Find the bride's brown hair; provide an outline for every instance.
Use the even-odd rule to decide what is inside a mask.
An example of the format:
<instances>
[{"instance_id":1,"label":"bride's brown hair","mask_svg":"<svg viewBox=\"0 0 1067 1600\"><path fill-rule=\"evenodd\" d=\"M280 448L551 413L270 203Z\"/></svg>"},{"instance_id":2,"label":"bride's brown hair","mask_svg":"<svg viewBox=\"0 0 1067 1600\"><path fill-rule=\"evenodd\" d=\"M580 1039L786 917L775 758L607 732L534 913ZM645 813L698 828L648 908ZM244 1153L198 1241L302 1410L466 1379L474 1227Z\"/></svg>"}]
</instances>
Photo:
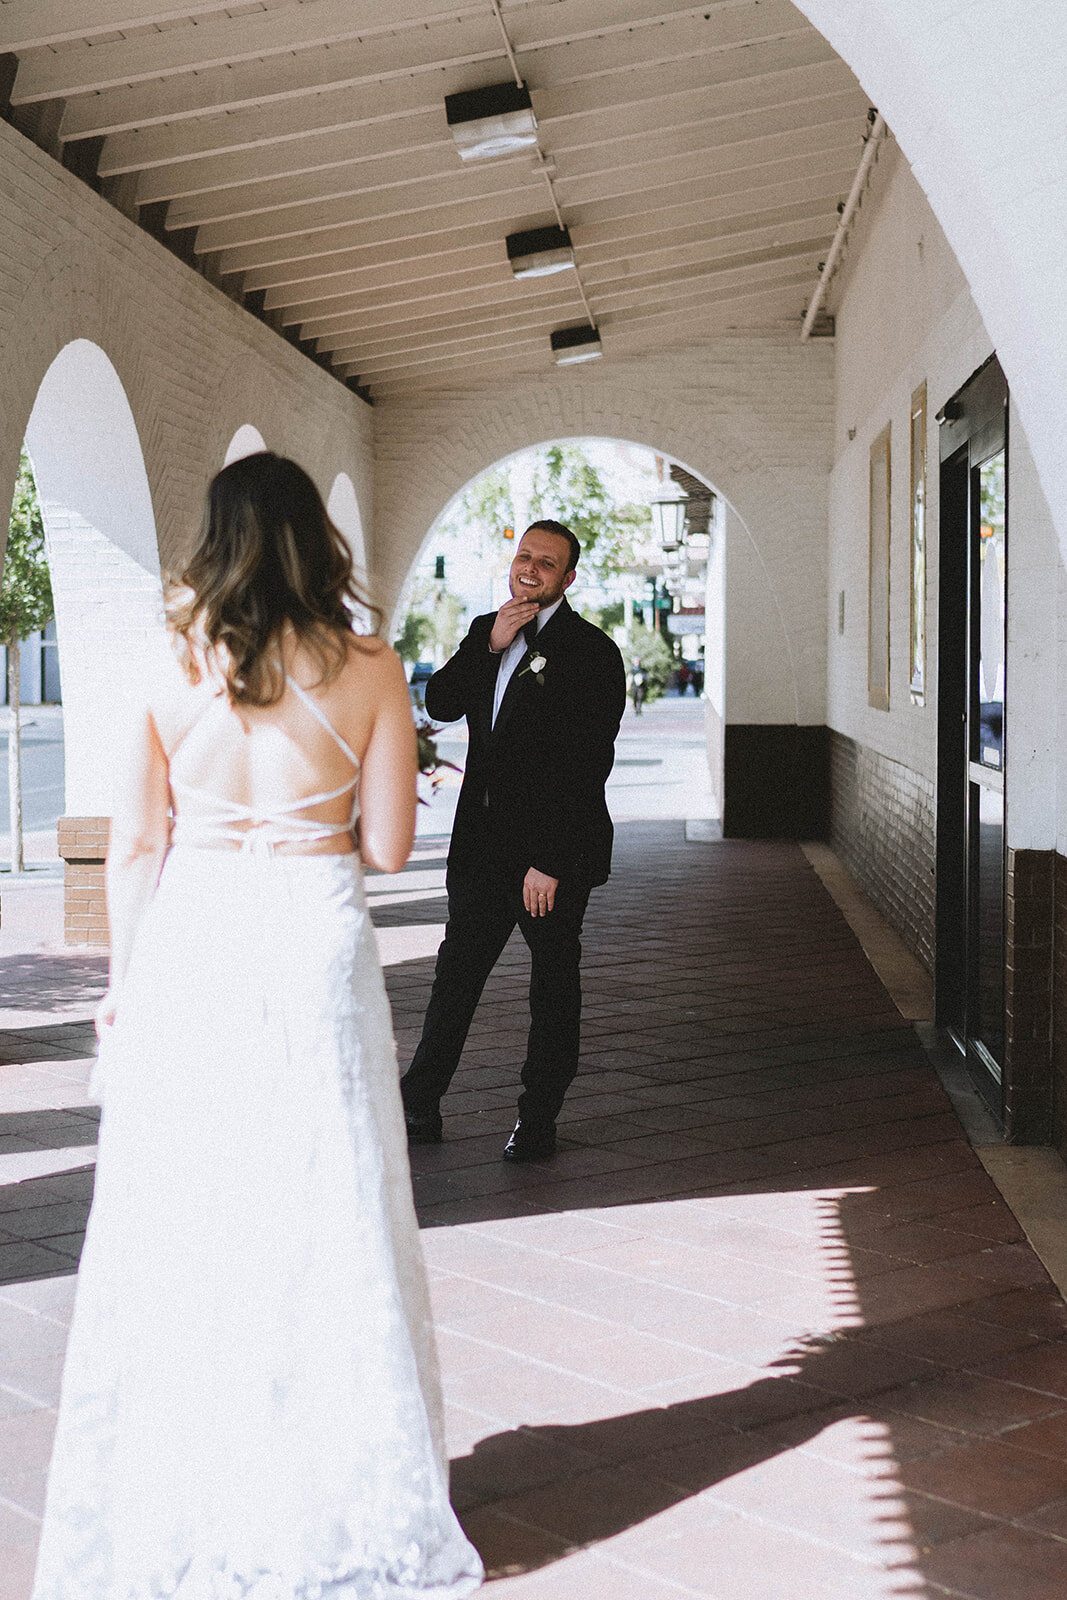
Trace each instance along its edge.
<instances>
[{"instance_id":1,"label":"bride's brown hair","mask_svg":"<svg viewBox=\"0 0 1067 1600\"><path fill-rule=\"evenodd\" d=\"M379 615L357 586L350 549L328 516L318 491L308 474L293 461L266 451L240 458L222 469L209 484L200 535L193 555L171 591L167 609L168 624L182 648L182 664L193 683L201 677L192 639L219 666L232 702L260 706L274 705L285 691L285 669L279 645L282 631L288 623L319 668L322 682L328 682L342 669L353 630L354 606Z\"/></svg>"}]
</instances>

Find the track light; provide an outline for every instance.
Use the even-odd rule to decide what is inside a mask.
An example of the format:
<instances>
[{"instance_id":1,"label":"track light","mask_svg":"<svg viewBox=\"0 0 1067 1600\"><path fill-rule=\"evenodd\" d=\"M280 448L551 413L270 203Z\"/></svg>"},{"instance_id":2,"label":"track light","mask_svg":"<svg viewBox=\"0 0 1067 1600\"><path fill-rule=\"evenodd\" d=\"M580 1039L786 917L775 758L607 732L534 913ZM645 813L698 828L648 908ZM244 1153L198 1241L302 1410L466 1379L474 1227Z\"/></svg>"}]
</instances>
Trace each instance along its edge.
<instances>
[{"instance_id":1,"label":"track light","mask_svg":"<svg viewBox=\"0 0 1067 1600\"><path fill-rule=\"evenodd\" d=\"M511 154L537 144L537 125L529 93L525 86L509 82L486 88L446 95L445 100L447 122L460 156L465 161L491 158Z\"/></svg>"},{"instance_id":2,"label":"track light","mask_svg":"<svg viewBox=\"0 0 1067 1600\"><path fill-rule=\"evenodd\" d=\"M515 278L536 278L552 274L575 266L575 256L568 229L557 226L546 226L509 235L506 240L508 260Z\"/></svg>"},{"instance_id":3,"label":"track light","mask_svg":"<svg viewBox=\"0 0 1067 1600\"><path fill-rule=\"evenodd\" d=\"M603 353L598 329L587 324L582 324L552 331L550 338L552 353L557 365L575 364L599 358Z\"/></svg>"}]
</instances>

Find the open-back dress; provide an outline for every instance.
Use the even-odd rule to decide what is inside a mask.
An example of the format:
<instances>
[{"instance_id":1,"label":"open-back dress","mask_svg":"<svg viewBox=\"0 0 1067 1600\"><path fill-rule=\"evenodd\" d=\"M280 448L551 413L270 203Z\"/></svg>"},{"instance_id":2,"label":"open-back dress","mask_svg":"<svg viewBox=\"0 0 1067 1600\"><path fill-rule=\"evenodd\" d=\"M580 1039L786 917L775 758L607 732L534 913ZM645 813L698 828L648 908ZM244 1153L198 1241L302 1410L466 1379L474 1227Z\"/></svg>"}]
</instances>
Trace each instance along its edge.
<instances>
[{"instance_id":1,"label":"open-back dress","mask_svg":"<svg viewBox=\"0 0 1067 1600\"><path fill-rule=\"evenodd\" d=\"M449 1504L436 1359L411 1189L389 1010L355 854L287 854L277 846L346 831L298 815L344 789L260 812L171 779L178 819L158 887L139 927L117 1014L98 1065L102 1118L96 1190L80 1271L33 1600L380 1600L465 1596L478 1587L483 1571ZM358 767L358 761L312 697L289 680L291 689Z\"/></svg>"}]
</instances>

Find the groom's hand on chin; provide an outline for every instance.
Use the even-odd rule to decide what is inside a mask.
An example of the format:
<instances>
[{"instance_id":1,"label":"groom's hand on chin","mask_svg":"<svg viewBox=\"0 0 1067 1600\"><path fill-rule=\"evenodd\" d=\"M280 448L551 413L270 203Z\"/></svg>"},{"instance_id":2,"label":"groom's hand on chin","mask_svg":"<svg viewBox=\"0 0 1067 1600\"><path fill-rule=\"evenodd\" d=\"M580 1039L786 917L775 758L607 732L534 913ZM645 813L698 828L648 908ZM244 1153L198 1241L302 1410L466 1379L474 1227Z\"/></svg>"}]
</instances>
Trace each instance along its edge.
<instances>
[{"instance_id":1,"label":"groom's hand on chin","mask_svg":"<svg viewBox=\"0 0 1067 1600\"><path fill-rule=\"evenodd\" d=\"M531 866L525 877L523 887L524 906L531 917L545 916L552 911L559 880L541 872Z\"/></svg>"},{"instance_id":2,"label":"groom's hand on chin","mask_svg":"<svg viewBox=\"0 0 1067 1600\"><path fill-rule=\"evenodd\" d=\"M511 598L498 611L490 634L489 649L497 655L507 649L517 635L538 613L540 608L537 601Z\"/></svg>"}]
</instances>

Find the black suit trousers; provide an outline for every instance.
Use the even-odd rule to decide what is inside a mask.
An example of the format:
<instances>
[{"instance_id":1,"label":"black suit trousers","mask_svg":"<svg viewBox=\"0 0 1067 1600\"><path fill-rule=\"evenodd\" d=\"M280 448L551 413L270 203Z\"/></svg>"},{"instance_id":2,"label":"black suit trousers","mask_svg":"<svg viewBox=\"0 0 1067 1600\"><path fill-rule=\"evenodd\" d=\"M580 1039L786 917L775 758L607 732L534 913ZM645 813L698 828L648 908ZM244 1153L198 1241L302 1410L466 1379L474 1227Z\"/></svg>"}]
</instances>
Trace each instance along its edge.
<instances>
[{"instance_id":1,"label":"black suit trousers","mask_svg":"<svg viewBox=\"0 0 1067 1600\"><path fill-rule=\"evenodd\" d=\"M544 917L530 917L522 902L522 881L493 864L488 849L479 861L450 864L447 871L448 924L438 955L433 986L420 1043L400 1086L406 1111L415 1116L433 1116L457 1068L473 1016L486 982L517 924L531 952L530 1025L518 1109L523 1120L532 1125L554 1122L578 1066L581 1006L580 935L590 887L560 882L553 910Z\"/></svg>"}]
</instances>

